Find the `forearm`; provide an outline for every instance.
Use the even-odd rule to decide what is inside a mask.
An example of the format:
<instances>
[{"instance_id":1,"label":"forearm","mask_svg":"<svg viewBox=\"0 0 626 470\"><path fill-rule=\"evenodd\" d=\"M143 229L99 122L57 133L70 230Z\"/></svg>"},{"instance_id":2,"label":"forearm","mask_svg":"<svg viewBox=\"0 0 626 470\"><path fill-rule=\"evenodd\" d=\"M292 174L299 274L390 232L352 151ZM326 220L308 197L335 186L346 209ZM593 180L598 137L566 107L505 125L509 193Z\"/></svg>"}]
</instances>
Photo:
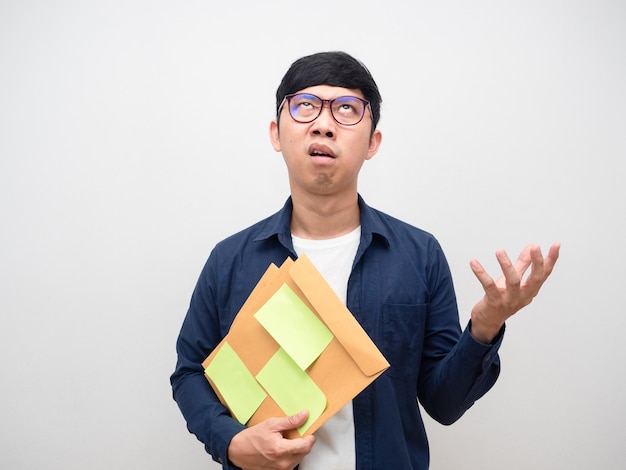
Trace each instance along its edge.
<instances>
[{"instance_id":1,"label":"forearm","mask_svg":"<svg viewBox=\"0 0 626 470\"><path fill-rule=\"evenodd\" d=\"M480 398L494 385L499 375L500 369L498 350L504 334L504 328L494 337L494 344L483 344L475 340L470 333L471 324L470 322L457 343L444 358L440 359L430 369L425 377L420 381L419 394L420 401L429 415L442 424L450 424L457 420Z\"/></svg>"},{"instance_id":2,"label":"forearm","mask_svg":"<svg viewBox=\"0 0 626 470\"><path fill-rule=\"evenodd\" d=\"M232 437L245 427L231 417L227 409L219 400L213 391L210 385L202 373L189 373L179 374L175 372L172 378L173 395L187 423L188 430L195 435L205 446L206 451L212 455L215 460L226 463L227 449Z\"/></svg>"}]
</instances>

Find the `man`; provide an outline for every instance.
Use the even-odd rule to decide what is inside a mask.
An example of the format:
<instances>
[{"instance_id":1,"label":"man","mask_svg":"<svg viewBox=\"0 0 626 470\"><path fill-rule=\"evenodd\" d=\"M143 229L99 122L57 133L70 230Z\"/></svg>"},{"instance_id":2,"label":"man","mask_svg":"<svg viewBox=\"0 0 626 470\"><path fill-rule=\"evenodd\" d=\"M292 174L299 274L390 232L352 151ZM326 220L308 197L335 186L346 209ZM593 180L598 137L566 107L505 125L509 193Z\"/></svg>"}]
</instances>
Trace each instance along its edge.
<instances>
[{"instance_id":1,"label":"man","mask_svg":"<svg viewBox=\"0 0 626 470\"><path fill-rule=\"evenodd\" d=\"M359 172L364 162L376 155L382 136L376 126L379 118L381 98L373 78L363 64L343 52L311 54L292 63L276 93L277 117L270 125L270 139L275 150L283 155L288 171L291 195L280 212L219 243L213 250L201 274L177 342L178 362L171 380L175 398L190 429L224 468L326 469L428 469L429 461L428 444L416 397L431 416L445 425L456 421L472 404L492 387L499 374L498 349L503 338L505 321L534 298L558 259L559 245L555 243L544 260L538 245L525 248L515 264L501 250L496 255L504 275L496 283L475 260L470 266L486 292L472 310L470 323L461 331L450 271L438 242L429 234L367 206L356 190ZM306 419L306 409L294 416L272 418L248 429L230 417L204 377L201 363L227 333L234 317L270 263L280 265L288 256L295 258L305 251L392 366L312 436L287 440L281 432L300 426ZM529 267L530 276L522 278Z\"/></svg>"}]
</instances>

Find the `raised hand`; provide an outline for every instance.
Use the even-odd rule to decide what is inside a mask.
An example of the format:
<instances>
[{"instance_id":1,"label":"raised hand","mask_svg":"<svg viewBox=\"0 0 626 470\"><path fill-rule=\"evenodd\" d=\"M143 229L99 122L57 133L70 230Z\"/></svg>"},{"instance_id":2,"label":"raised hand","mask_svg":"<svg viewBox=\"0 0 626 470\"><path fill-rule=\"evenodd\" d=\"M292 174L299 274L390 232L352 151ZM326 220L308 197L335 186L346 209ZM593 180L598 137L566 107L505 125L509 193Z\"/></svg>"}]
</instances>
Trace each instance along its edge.
<instances>
[{"instance_id":1,"label":"raised hand","mask_svg":"<svg viewBox=\"0 0 626 470\"><path fill-rule=\"evenodd\" d=\"M539 245L529 245L520 254L514 265L504 250L497 250L496 256L503 273L502 277L496 281L491 278L480 263L476 259L470 262L471 269L483 287L485 295L473 308L471 314L471 334L478 341L485 343L490 343L498 333L506 320L531 302L538 293L541 287L551 273L559 256L560 244L556 243L551 246L548 254L544 259ZM531 271L527 278L523 278L525 273L530 266Z\"/></svg>"}]
</instances>

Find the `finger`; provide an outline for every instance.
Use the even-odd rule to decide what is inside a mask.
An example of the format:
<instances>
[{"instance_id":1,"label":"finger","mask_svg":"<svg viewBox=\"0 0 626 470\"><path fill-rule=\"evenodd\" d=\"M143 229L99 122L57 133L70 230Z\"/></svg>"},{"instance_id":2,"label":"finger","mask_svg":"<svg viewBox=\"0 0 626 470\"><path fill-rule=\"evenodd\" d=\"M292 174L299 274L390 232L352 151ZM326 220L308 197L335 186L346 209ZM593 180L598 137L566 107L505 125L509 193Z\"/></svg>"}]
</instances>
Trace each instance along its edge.
<instances>
[{"instance_id":1,"label":"finger","mask_svg":"<svg viewBox=\"0 0 626 470\"><path fill-rule=\"evenodd\" d=\"M285 445L289 446L287 450L290 455L298 456L302 456L308 454L316 440L315 436L311 434L305 437L288 440L288 441Z\"/></svg>"},{"instance_id":2,"label":"finger","mask_svg":"<svg viewBox=\"0 0 626 470\"><path fill-rule=\"evenodd\" d=\"M559 243L554 243L551 247L548 254L544 259L539 248L537 250L537 254L534 255L533 262L533 267L527 283L529 287L535 290L535 296L539 289L551 273L557 260L559 255L560 245Z\"/></svg>"},{"instance_id":3,"label":"finger","mask_svg":"<svg viewBox=\"0 0 626 470\"><path fill-rule=\"evenodd\" d=\"M470 267L475 275L482 286L484 290L487 295L498 295L498 289L495 281L488 274L478 260L470 260Z\"/></svg>"},{"instance_id":4,"label":"finger","mask_svg":"<svg viewBox=\"0 0 626 470\"><path fill-rule=\"evenodd\" d=\"M520 273L517 269L513 264L507 254L505 250L498 250L496 253L496 257L504 275L507 288L507 290L517 290L520 286L520 282L523 271Z\"/></svg>"},{"instance_id":5,"label":"finger","mask_svg":"<svg viewBox=\"0 0 626 470\"><path fill-rule=\"evenodd\" d=\"M531 264L532 260L532 251L535 245L527 245L522 251L518 257L515 264L515 268L522 278L528 268Z\"/></svg>"},{"instance_id":6,"label":"finger","mask_svg":"<svg viewBox=\"0 0 626 470\"><path fill-rule=\"evenodd\" d=\"M530 274L524 283L524 286L532 285L534 287L540 287L547 276L543 256L542 256L540 245L527 245L520 254L515 264L515 267L520 277L520 283L523 279L528 267L532 266ZM536 286L537 282L540 285Z\"/></svg>"},{"instance_id":7,"label":"finger","mask_svg":"<svg viewBox=\"0 0 626 470\"><path fill-rule=\"evenodd\" d=\"M276 418L273 424L273 428L277 431L284 431L293 429L297 428L303 424L306 420L308 416L308 410L303 410L296 414L281 418Z\"/></svg>"},{"instance_id":8,"label":"finger","mask_svg":"<svg viewBox=\"0 0 626 470\"><path fill-rule=\"evenodd\" d=\"M545 260L545 277L548 277L551 273L559 257L561 245L559 242L553 244L550 248L549 252Z\"/></svg>"}]
</instances>

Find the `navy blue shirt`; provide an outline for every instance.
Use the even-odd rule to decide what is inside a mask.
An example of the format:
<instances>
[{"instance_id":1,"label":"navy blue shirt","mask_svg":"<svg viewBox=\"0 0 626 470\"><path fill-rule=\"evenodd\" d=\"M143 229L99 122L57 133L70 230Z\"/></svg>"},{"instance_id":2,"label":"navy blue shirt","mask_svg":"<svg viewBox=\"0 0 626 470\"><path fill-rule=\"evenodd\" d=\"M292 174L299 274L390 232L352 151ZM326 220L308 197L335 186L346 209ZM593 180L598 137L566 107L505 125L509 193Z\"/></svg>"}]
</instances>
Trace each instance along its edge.
<instances>
[{"instance_id":1,"label":"navy blue shirt","mask_svg":"<svg viewBox=\"0 0 626 470\"><path fill-rule=\"evenodd\" d=\"M390 363L390 368L353 399L355 429L357 470L403 469L424 470L429 466L428 443L417 400L431 417L443 424L454 423L479 398L491 388L497 379L500 368L497 352L502 340L504 328L490 346L478 343L469 335L469 326L461 330L451 273L439 243L432 235L370 207L359 197L361 238L348 283L347 307ZM289 198L281 211L216 245L201 273L177 342L178 363L171 379L174 397L186 419L188 428L204 444L207 451L226 468L236 468L227 461L227 447L233 436L244 428L219 401L205 377L201 363L228 332L235 316L270 264L281 265L287 257L296 258L290 232L292 202Z\"/></svg>"}]
</instances>

